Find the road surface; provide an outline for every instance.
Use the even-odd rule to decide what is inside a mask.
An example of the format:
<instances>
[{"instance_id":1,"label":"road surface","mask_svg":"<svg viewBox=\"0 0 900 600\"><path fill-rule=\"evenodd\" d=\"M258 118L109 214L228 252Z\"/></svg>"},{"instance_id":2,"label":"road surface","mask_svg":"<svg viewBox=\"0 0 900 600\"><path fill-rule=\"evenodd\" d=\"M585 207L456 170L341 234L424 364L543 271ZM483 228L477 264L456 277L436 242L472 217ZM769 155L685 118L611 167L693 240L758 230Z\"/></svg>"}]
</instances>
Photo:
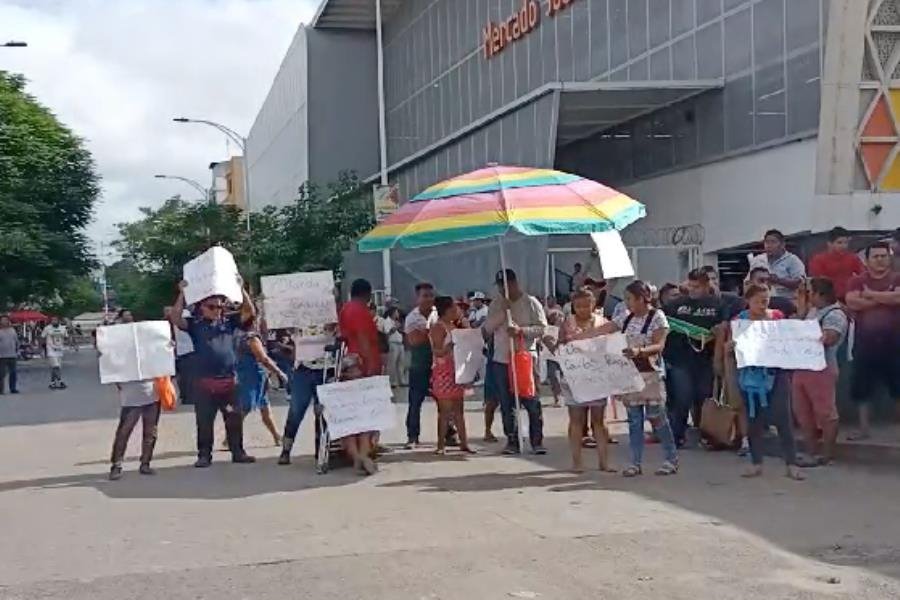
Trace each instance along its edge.
<instances>
[{"instance_id":1,"label":"road surface","mask_svg":"<svg viewBox=\"0 0 900 600\"><path fill-rule=\"evenodd\" d=\"M364 480L345 469L317 477L308 455L312 444L308 420L299 444L305 455L288 468L275 465L276 453L255 414L247 419L248 445L261 460L257 465L230 465L220 452L212 470L193 470L193 417L189 411L162 416L156 478L139 476L132 460L121 482L106 481L108 454L119 405L111 389L97 385L96 361L84 350L66 360L69 391L50 392L44 364L35 361L22 367L22 396L0 396L0 516L0 597L4 599L122 600L126 599L278 599L459 600L627 598L706 599L895 599L900 597L900 480L896 471L840 467L810 472L807 483L787 481L774 461L762 480L741 480L741 461L732 455L685 452L677 477L627 480L618 475L565 473L564 409L546 409L549 457L500 457L498 446L478 444L484 451L476 457L436 457L428 450L397 452L384 459L380 474ZM469 406L470 429L479 431L481 419L477 405ZM426 433L433 437L434 411L429 404L424 419ZM625 463L626 440L616 448L617 464ZM649 448L648 466L659 461L658 447ZM282 421L286 405L279 399L275 414ZM388 441L401 442L400 430L387 435ZM139 445L135 435L128 455L133 457Z\"/></svg>"}]
</instances>

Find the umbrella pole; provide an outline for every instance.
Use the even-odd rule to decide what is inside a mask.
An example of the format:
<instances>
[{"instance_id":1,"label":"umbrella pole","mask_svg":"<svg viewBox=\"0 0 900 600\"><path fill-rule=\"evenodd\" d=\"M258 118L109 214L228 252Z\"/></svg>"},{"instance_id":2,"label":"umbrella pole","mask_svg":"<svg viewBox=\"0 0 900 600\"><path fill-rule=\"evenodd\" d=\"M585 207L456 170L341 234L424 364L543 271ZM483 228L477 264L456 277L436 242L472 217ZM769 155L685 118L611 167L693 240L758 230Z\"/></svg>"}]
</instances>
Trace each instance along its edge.
<instances>
[{"instance_id":1,"label":"umbrella pole","mask_svg":"<svg viewBox=\"0 0 900 600\"><path fill-rule=\"evenodd\" d=\"M526 440L520 417L521 417L521 401L518 391L518 375L516 370L515 357L515 341L510 337L510 370L512 377L512 384L515 403L515 421L520 451L524 451L526 446ZM508 302L510 302L507 275L507 268L504 245L502 235L498 239L501 263L501 270L504 286L504 294ZM511 310L507 308L507 325L513 325Z\"/></svg>"}]
</instances>

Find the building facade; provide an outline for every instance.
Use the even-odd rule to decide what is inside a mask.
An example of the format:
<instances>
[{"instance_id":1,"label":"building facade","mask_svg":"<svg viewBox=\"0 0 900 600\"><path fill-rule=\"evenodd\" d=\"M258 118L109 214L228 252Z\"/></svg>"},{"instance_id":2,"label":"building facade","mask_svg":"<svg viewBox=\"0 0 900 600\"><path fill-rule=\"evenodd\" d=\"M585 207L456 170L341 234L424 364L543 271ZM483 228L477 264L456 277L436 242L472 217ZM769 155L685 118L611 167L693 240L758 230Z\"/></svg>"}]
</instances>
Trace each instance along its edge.
<instances>
[{"instance_id":1,"label":"building facade","mask_svg":"<svg viewBox=\"0 0 900 600\"><path fill-rule=\"evenodd\" d=\"M862 232L885 230L900 224L900 127L900 16L893 0L382 0L387 169L403 200L448 177L493 163L559 168L618 187L646 204L648 216L623 233L641 276L658 281L678 279L691 267L708 261L740 272L741 258L771 226L781 228L802 251L808 238L837 224ZM486 285L497 263L490 243L394 254L395 291L420 278L436 280L447 292L460 293L476 279ZM574 238L511 240L522 246L511 254L533 290L557 290L557 279L586 257L588 240ZM316 32L374 32L376 0L324 0L310 28ZM350 256L348 269L380 280L380 258ZM335 134L343 139L351 130L342 126ZM377 90L377 68L369 84Z\"/></svg>"}]
</instances>

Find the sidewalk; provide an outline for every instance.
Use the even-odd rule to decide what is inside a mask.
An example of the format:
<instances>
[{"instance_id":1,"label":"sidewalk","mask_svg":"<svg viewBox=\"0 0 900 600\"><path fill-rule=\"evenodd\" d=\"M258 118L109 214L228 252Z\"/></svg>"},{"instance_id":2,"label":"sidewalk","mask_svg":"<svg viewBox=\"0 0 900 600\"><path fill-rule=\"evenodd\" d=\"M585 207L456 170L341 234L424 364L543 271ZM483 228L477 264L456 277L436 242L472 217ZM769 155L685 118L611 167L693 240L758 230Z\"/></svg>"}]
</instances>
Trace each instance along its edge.
<instances>
[{"instance_id":1,"label":"sidewalk","mask_svg":"<svg viewBox=\"0 0 900 600\"><path fill-rule=\"evenodd\" d=\"M838 459L844 461L852 463L884 465L900 466L900 424L889 424L885 425L876 425L872 430L871 439L860 441L850 441L845 438L851 430L842 431L838 442L837 451Z\"/></svg>"}]
</instances>

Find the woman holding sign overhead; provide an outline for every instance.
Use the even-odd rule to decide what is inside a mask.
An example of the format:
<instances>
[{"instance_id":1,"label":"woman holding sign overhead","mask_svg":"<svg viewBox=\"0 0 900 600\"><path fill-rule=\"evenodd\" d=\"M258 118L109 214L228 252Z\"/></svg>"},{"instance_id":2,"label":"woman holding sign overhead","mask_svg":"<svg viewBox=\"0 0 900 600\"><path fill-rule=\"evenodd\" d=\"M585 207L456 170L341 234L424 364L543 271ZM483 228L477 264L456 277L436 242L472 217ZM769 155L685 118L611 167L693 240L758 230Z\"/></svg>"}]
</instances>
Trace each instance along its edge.
<instances>
[{"instance_id":1,"label":"woman holding sign overhead","mask_svg":"<svg viewBox=\"0 0 900 600\"><path fill-rule=\"evenodd\" d=\"M438 318L428 331L433 357L431 380L432 393L438 405L438 445L436 453L442 455L446 453L446 441L451 420L457 427L460 443L460 450L474 455L474 450L469 447L464 412L464 398L465 386L456 383L456 372L453 354L452 331L461 326L467 328L468 324L462 318L461 310L451 296L441 296L434 300Z\"/></svg>"},{"instance_id":2,"label":"woman holding sign overhead","mask_svg":"<svg viewBox=\"0 0 900 600\"><path fill-rule=\"evenodd\" d=\"M598 464L600 471L609 472L613 471L608 462L608 446L609 436L605 424L605 411L607 399L603 398L586 403L576 403L569 384L562 380L562 393L568 408L569 418L568 436L572 460L572 469L578 473L584 470L582 457L583 437L589 418L597 440ZM596 312L596 300L592 291L585 287L576 291L572 296L572 314L564 320L559 336L559 345L564 345L574 341L597 337L604 333L603 327L607 322L603 316ZM543 342L554 352L557 346L552 337L545 337Z\"/></svg>"}]
</instances>

